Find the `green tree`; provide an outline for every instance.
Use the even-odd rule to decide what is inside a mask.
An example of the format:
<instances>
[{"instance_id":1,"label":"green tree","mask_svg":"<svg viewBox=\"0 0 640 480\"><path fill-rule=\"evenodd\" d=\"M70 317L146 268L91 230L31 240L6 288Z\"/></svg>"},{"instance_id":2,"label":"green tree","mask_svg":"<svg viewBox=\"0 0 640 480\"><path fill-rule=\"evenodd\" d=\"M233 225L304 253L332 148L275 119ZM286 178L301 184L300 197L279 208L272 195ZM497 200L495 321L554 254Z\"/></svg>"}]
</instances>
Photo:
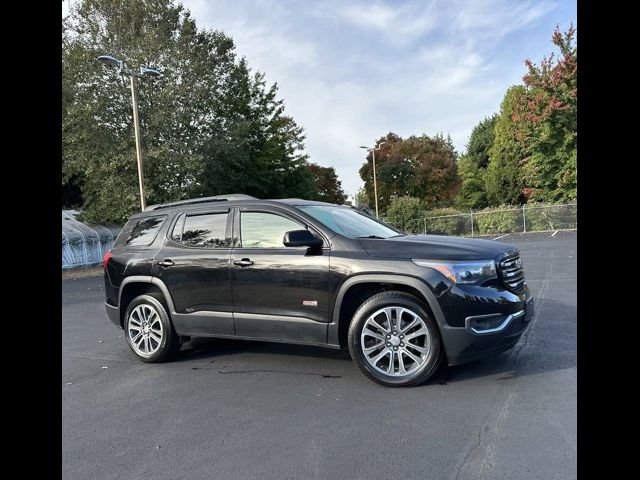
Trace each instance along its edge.
<instances>
[{"instance_id":1,"label":"green tree","mask_svg":"<svg viewBox=\"0 0 640 480\"><path fill-rule=\"evenodd\" d=\"M362 188L359 188L355 195L355 199L356 203L358 206L363 205L369 206L369 198L364 187L360 187Z\"/></svg>"},{"instance_id":2,"label":"green tree","mask_svg":"<svg viewBox=\"0 0 640 480\"><path fill-rule=\"evenodd\" d=\"M575 199L577 194L576 172L577 168L577 48L575 44L575 28L571 26L563 34L557 26L552 37L552 42L560 51L560 58L556 61L553 54L545 57L539 65L526 61L528 72L523 78L524 85L514 86L507 91L494 130L494 142L489 151L490 162L485 175L488 202L493 205L523 203L529 201L557 202Z\"/></svg>"},{"instance_id":3,"label":"green tree","mask_svg":"<svg viewBox=\"0 0 640 480\"><path fill-rule=\"evenodd\" d=\"M562 33L557 26L552 36L552 42L560 51L560 56L556 61L553 53L543 59L539 65L527 60L528 73L523 77L527 92L524 118L533 128L531 154L523 164L523 174L527 185L525 193L529 200L554 202L575 199L577 194L577 49L575 41L575 28L571 25L567 31Z\"/></svg>"},{"instance_id":4,"label":"green tree","mask_svg":"<svg viewBox=\"0 0 640 480\"><path fill-rule=\"evenodd\" d=\"M71 6L70 16L63 18L62 93L63 180L67 192L81 190L85 218L103 221L122 221L138 208L139 202L129 89L119 78L116 71L95 61L98 55L107 54L123 59L133 68L143 65L159 67L163 75L159 78L139 81L139 103L145 163L144 172L148 203L157 203L201 195L238 192L267 197L316 195L313 179L307 167L303 129L284 113L284 104L277 96L277 85L267 86L261 73L251 71L245 60L236 58L234 41L222 32L198 29L188 10L174 0L81 0Z\"/></svg>"},{"instance_id":5,"label":"green tree","mask_svg":"<svg viewBox=\"0 0 640 480\"><path fill-rule=\"evenodd\" d=\"M458 161L458 171L461 181L460 189L455 198L455 203L459 208L470 209L480 209L485 208L488 204L484 174L486 169L480 168L474 160L468 155L462 155Z\"/></svg>"},{"instance_id":6,"label":"green tree","mask_svg":"<svg viewBox=\"0 0 640 480\"><path fill-rule=\"evenodd\" d=\"M466 156L479 168L484 169L488 166L489 160L489 150L494 141L494 129L498 116L495 114L478 123L473 129L467 147Z\"/></svg>"},{"instance_id":7,"label":"green tree","mask_svg":"<svg viewBox=\"0 0 640 480\"><path fill-rule=\"evenodd\" d=\"M491 205L510 204L520 204L526 200L523 190L524 186L521 169L521 165L530 154L531 135L530 126L524 120L522 113L523 99L527 93L524 86L518 85L509 88L501 105L500 112L494 128L494 142L489 151L489 163L484 176L488 201Z\"/></svg>"},{"instance_id":8,"label":"green tree","mask_svg":"<svg viewBox=\"0 0 640 480\"><path fill-rule=\"evenodd\" d=\"M406 232L419 232L422 227L422 223L427 210L427 204L422 200L418 198L408 196L394 197L386 210L385 221Z\"/></svg>"},{"instance_id":9,"label":"green tree","mask_svg":"<svg viewBox=\"0 0 640 480\"><path fill-rule=\"evenodd\" d=\"M490 117L486 118L477 124L472 131L467 148L467 153L458 159L458 173L461 179L461 185L460 190L456 198L456 203L460 208L481 209L488 205L484 176L487 167L489 163L489 151L494 141L494 130L497 119L497 114Z\"/></svg>"},{"instance_id":10,"label":"green tree","mask_svg":"<svg viewBox=\"0 0 640 480\"><path fill-rule=\"evenodd\" d=\"M317 189L308 168L307 155L303 153L304 137L303 129L290 117L283 115L284 107L283 101L277 99L277 84L267 88L263 73L252 74L243 58L236 67L236 74L228 79L228 89L225 93L223 102L229 105L225 128L212 133L205 146L204 169L200 190L202 195L212 195L236 191L264 198L296 197L313 198L317 197Z\"/></svg>"},{"instance_id":11,"label":"green tree","mask_svg":"<svg viewBox=\"0 0 640 480\"><path fill-rule=\"evenodd\" d=\"M385 142L376 153L376 172L379 208L384 211L395 197L410 196L423 200L429 208L450 203L459 185L458 182L456 160L457 156L450 137L439 135L432 137L426 135L414 136L404 139L392 132L375 143ZM359 173L364 182L364 186L371 205L375 205L374 196L372 164L373 164L372 154L368 152L367 161L361 168Z\"/></svg>"},{"instance_id":12,"label":"green tree","mask_svg":"<svg viewBox=\"0 0 640 480\"><path fill-rule=\"evenodd\" d=\"M308 168L314 179L315 184L318 191L318 195L317 199L321 201L337 204L343 204L346 202L347 196L343 190L341 184L333 167L323 167L313 163L309 163Z\"/></svg>"}]
</instances>

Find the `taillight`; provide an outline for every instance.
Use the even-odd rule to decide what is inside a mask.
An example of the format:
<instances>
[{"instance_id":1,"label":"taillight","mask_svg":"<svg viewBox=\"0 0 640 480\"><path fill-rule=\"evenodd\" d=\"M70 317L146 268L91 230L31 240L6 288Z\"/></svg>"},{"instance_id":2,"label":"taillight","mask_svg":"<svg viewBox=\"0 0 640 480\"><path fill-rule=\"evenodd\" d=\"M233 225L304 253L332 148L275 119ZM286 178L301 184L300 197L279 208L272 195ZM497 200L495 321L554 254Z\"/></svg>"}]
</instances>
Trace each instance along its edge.
<instances>
[{"instance_id":1,"label":"taillight","mask_svg":"<svg viewBox=\"0 0 640 480\"><path fill-rule=\"evenodd\" d=\"M111 249L104 254L103 261L103 269L105 269L106 271L107 266L112 254L111 251Z\"/></svg>"}]
</instances>

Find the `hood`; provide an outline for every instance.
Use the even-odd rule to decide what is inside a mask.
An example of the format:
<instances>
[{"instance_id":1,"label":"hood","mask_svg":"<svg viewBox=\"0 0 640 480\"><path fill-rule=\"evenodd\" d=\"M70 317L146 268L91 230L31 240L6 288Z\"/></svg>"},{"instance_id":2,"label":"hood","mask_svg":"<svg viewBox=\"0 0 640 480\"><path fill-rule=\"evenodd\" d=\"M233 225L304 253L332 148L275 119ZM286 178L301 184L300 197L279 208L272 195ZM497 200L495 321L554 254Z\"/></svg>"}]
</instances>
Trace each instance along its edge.
<instances>
[{"instance_id":1,"label":"hood","mask_svg":"<svg viewBox=\"0 0 640 480\"><path fill-rule=\"evenodd\" d=\"M369 255L377 257L392 258L408 258L434 260L482 260L495 259L498 255L508 252L517 252L516 247L505 243L490 240L434 235L408 235L384 239L360 239L362 245Z\"/></svg>"}]
</instances>

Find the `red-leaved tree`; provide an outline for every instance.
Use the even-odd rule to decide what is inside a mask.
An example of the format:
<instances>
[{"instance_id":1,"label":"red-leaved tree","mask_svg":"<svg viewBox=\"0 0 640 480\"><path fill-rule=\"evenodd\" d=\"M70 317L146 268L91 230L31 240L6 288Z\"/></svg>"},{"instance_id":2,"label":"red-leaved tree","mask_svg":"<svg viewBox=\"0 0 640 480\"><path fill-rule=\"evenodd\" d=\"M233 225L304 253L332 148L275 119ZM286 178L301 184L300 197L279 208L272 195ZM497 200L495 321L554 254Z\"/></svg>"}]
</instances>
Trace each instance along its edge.
<instances>
[{"instance_id":1,"label":"red-leaved tree","mask_svg":"<svg viewBox=\"0 0 640 480\"><path fill-rule=\"evenodd\" d=\"M540 201L565 201L575 199L577 192L576 178L577 162L577 61L576 30L572 24L564 34L557 26L552 36L552 42L561 52L557 60L553 53L546 57L538 64L526 59L528 71L522 78L527 92L520 100L519 111L523 112L523 120L529 123L532 131L530 149L531 155L522 161L523 180L525 185L523 192L529 200ZM514 121L519 121L518 115L514 112Z\"/></svg>"}]
</instances>

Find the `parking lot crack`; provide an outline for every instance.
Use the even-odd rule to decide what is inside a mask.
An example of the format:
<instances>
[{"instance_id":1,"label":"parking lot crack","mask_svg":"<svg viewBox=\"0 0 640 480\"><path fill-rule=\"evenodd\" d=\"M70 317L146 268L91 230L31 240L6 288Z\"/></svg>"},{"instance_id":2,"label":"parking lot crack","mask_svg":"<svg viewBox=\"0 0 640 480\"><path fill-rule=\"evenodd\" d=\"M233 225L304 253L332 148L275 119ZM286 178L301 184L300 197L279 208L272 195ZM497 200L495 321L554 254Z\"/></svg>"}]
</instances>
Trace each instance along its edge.
<instances>
[{"instance_id":1,"label":"parking lot crack","mask_svg":"<svg viewBox=\"0 0 640 480\"><path fill-rule=\"evenodd\" d=\"M536 306L536 314L531 324L514 350L509 361L509 368L510 374L506 377L501 378L504 382L492 402L477 433L477 439L468 447L467 452L457 466L452 477L456 480L467 478L490 478L495 464L495 454L502 431L509 415L510 408L517 397L517 393L511 390L511 382L517 379L516 371L522 352L527 346L533 334L536 321L540 318L543 308L549 283L553 270L553 250L548 257L547 273L540 289L535 296L540 299Z\"/></svg>"},{"instance_id":2,"label":"parking lot crack","mask_svg":"<svg viewBox=\"0 0 640 480\"><path fill-rule=\"evenodd\" d=\"M219 370L219 374L242 374L265 373L280 373L285 374L304 375L319 376L323 378L343 378L338 375L332 375L310 372L301 372L281 370L265 369L252 369L250 370Z\"/></svg>"}]
</instances>

